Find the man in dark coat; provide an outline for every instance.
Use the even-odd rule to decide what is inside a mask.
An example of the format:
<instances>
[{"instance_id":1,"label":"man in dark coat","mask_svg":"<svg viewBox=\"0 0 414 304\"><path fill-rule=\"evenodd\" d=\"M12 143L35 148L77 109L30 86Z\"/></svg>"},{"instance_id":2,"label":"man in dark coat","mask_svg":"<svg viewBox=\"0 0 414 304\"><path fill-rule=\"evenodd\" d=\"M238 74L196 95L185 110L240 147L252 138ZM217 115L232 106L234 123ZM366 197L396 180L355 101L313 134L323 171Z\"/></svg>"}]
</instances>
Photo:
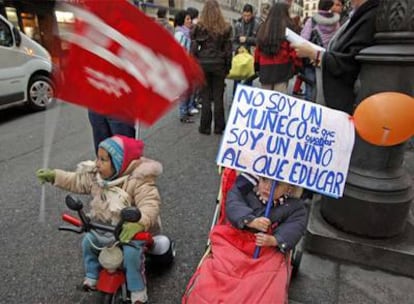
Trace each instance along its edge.
<instances>
[{"instance_id":1,"label":"man in dark coat","mask_svg":"<svg viewBox=\"0 0 414 304\"><path fill-rule=\"evenodd\" d=\"M236 23L234 29L234 35L233 50L237 53L238 49L242 46L246 48L250 52L252 47L256 45L256 36L259 23L257 21L254 15L253 6L249 4L245 4L243 8L242 16Z\"/></svg>"},{"instance_id":2,"label":"man in dark coat","mask_svg":"<svg viewBox=\"0 0 414 304\"><path fill-rule=\"evenodd\" d=\"M322 72L323 97L327 106L331 108L336 109L352 114L354 110L355 101L356 97L355 86L360 70L360 65L356 58L356 56L361 50L374 44L374 37L376 30L375 26L377 9L379 4L379 0L352 0L354 11L350 18L345 22L332 39L326 52L320 52L304 44L294 46L297 52L300 57L307 57L314 61L317 66L321 66ZM322 101L317 100L318 103Z\"/></svg>"},{"instance_id":3,"label":"man in dark coat","mask_svg":"<svg viewBox=\"0 0 414 304\"><path fill-rule=\"evenodd\" d=\"M233 50L235 55L239 52L240 47L244 47L252 54L252 49L256 44L256 36L259 24L259 22L254 15L253 6L249 4L245 4L242 12L242 16L236 23L234 27L234 31ZM235 79L233 87L233 96L237 86L241 81ZM249 80L244 82L245 85L252 85L253 81Z\"/></svg>"}]
</instances>

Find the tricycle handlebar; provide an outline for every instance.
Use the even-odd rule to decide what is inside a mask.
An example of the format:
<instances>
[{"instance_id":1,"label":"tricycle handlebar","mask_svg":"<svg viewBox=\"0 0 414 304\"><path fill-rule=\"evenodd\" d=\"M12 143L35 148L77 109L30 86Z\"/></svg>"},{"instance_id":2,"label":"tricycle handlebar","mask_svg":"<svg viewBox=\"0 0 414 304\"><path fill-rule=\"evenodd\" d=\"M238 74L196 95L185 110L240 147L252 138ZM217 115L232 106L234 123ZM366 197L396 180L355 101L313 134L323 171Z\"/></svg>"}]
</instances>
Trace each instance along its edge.
<instances>
[{"instance_id":1,"label":"tricycle handlebar","mask_svg":"<svg viewBox=\"0 0 414 304\"><path fill-rule=\"evenodd\" d=\"M63 220L79 228L64 226L60 227L59 230L63 230L72 231L78 233L87 232L92 229L97 230L101 230L114 233L116 239L118 239L122 228L123 223L128 222L137 222L141 219L141 214L138 208L134 207L126 207L121 210L121 219L117 225L118 226L113 226L99 223L91 222L90 218L88 218L83 210L83 203L78 199L74 197L69 194L66 197L65 201L68 208L78 213L79 218L75 218L65 213L62 217Z\"/></svg>"},{"instance_id":2,"label":"tricycle handlebar","mask_svg":"<svg viewBox=\"0 0 414 304\"><path fill-rule=\"evenodd\" d=\"M64 221L69 223L77 227L77 228L69 226L61 226L60 225L59 230L71 231L73 232L80 233L88 231L91 229L95 229L100 230L111 232L115 232L116 227L99 223L95 223L90 221L86 221L84 222L79 219L68 214L65 213L61 216Z\"/></svg>"}]
</instances>

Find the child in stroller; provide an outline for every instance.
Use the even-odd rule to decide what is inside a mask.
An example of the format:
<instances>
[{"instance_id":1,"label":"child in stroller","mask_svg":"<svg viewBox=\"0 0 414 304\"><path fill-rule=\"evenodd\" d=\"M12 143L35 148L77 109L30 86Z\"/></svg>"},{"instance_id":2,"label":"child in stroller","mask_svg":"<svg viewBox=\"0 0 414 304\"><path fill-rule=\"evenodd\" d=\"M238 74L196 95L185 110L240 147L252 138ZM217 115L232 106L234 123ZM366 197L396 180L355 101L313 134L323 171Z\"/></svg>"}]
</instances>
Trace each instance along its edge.
<instances>
[{"instance_id":1,"label":"child in stroller","mask_svg":"<svg viewBox=\"0 0 414 304\"><path fill-rule=\"evenodd\" d=\"M273 205L269 218L264 217L266 202L270 194L270 180L243 173L236 177L230 190L226 194L226 187L222 188L225 205L220 208L226 213L213 228L210 234L211 246L211 251L200 264L190 281L181 302L186 304L195 303L273 303L277 304L287 302L287 294L291 271L290 255L291 251L305 231L307 218L306 208L300 198L302 192L300 188L284 183L279 183L275 189ZM260 246L261 252L259 258L253 260L253 254L256 246Z\"/></svg>"}]
</instances>

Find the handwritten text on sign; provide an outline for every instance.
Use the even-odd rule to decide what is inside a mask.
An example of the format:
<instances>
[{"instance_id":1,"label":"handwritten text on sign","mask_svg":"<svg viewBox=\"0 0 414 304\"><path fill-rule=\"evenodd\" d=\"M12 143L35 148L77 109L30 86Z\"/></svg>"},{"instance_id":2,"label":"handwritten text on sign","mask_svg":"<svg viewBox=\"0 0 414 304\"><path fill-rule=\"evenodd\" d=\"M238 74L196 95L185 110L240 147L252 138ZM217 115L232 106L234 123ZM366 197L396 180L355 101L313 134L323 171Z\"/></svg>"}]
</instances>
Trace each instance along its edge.
<instances>
[{"instance_id":1,"label":"handwritten text on sign","mask_svg":"<svg viewBox=\"0 0 414 304\"><path fill-rule=\"evenodd\" d=\"M219 165L301 186L332 197L342 197L354 141L354 126L348 114L305 101L278 92L238 85L224 135L217 159Z\"/></svg>"}]
</instances>

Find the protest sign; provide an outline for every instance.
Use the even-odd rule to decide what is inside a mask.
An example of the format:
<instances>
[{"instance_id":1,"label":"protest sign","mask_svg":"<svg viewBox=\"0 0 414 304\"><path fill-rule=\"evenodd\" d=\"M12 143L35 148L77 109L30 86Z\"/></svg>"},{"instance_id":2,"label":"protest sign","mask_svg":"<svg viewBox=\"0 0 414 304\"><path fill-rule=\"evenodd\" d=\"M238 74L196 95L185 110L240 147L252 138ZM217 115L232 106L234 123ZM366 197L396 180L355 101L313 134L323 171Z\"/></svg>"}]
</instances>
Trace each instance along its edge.
<instances>
[{"instance_id":1,"label":"protest sign","mask_svg":"<svg viewBox=\"0 0 414 304\"><path fill-rule=\"evenodd\" d=\"M354 143L354 126L350 115L346 113L332 109L277 92L239 85L234 96L233 103L217 158L218 165L223 166L300 186L331 197L342 197L351 155Z\"/></svg>"}]
</instances>

